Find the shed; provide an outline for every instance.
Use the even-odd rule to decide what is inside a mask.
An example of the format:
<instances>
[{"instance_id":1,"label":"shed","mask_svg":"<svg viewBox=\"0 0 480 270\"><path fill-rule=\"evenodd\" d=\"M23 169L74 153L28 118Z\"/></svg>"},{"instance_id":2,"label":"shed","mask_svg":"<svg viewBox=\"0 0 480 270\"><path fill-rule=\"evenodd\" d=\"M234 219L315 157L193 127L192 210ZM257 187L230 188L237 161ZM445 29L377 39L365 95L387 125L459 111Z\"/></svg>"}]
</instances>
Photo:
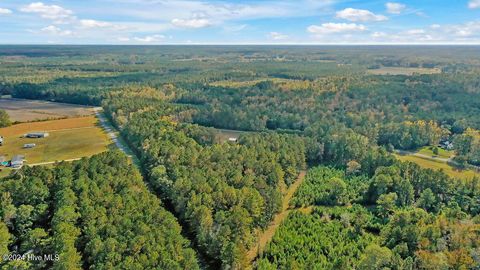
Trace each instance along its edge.
<instances>
[{"instance_id":1,"label":"shed","mask_svg":"<svg viewBox=\"0 0 480 270\"><path fill-rule=\"evenodd\" d=\"M28 133L23 136L26 138L44 138L49 136L49 133L47 132L31 132L33 133Z\"/></svg>"},{"instance_id":2,"label":"shed","mask_svg":"<svg viewBox=\"0 0 480 270\"><path fill-rule=\"evenodd\" d=\"M23 148L27 148L25 149L32 148L33 148L37 145L33 143L28 143L30 144L24 144Z\"/></svg>"}]
</instances>

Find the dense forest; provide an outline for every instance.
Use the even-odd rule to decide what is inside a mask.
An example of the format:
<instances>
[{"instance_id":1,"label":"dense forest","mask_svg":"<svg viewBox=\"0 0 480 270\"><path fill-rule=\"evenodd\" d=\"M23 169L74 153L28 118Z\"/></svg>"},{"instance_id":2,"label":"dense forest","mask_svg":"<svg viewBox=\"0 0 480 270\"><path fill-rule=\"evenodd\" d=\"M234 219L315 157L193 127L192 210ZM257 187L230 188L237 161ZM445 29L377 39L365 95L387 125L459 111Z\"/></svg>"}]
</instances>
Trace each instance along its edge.
<instances>
[{"instance_id":1,"label":"dense forest","mask_svg":"<svg viewBox=\"0 0 480 270\"><path fill-rule=\"evenodd\" d=\"M305 168L305 143L302 138L272 133L268 134L250 135L240 138L238 144L212 144L213 136L211 130L195 125L183 125L172 120L182 115L180 111L159 100L155 102L155 107L137 107L149 101L139 102L140 96L128 98L124 95L107 103L106 107L118 125L122 124L122 134L139 153L142 163L149 176L148 180L154 189L170 201L181 219L187 222L198 243L210 257L221 259L222 264L241 269L247 267L246 252L255 242L255 230L263 228L269 223L280 208L282 196L281 191L295 180L299 170ZM127 104L135 104L134 108Z\"/></svg>"},{"instance_id":2,"label":"dense forest","mask_svg":"<svg viewBox=\"0 0 480 270\"><path fill-rule=\"evenodd\" d=\"M1 200L0 253L59 254L60 260L27 264L16 267L40 269L377 269L475 269L480 267L479 250L480 178L453 178L442 171L424 168L414 163L397 161L394 153L428 147L435 149L445 142L452 143L454 156L449 162L460 168L480 166L480 51L478 47L368 47L196 46L123 47L119 46L0 46L0 93L15 97L100 106L139 160L137 169L123 154L113 151L72 163L61 163L52 168L42 167L25 168L0 181ZM249 255L278 216L286 216L267 245L253 258ZM379 74L371 72L392 68L409 70L418 67L438 71L425 74ZM309 171L297 190L296 181L304 171ZM24 262L2 262L7 268ZM222 132L233 134L234 138L222 138Z\"/></svg>"},{"instance_id":3,"label":"dense forest","mask_svg":"<svg viewBox=\"0 0 480 270\"><path fill-rule=\"evenodd\" d=\"M197 259L187 240L180 235L181 229L172 214L164 209L160 200L149 192L138 170L120 152L110 152L72 163L63 163L52 169L44 167L25 168L0 182L1 202L0 213L1 217L0 226L2 255L7 255L9 250L12 257L1 261L3 269L187 269L199 269ZM23 260L16 258L14 254L29 254L37 256L56 255L50 260Z\"/></svg>"},{"instance_id":4,"label":"dense forest","mask_svg":"<svg viewBox=\"0 0 480 270\"><path fill-rule=\"evenodd\" d=\"M293 207L300 209L293 212L281 226L257 263L259 269L310 269L318 267L322 269L472 269L478 265L477 257L480 225L478 200L480 195L479 178L461 183L440 172L423 169L413 163L399 163L388 167L379 167L371 178L357 176L351 172L325 167L317 167L310 170L305 180L292 201ZM303 206L314 206L312 213L306 214L301 211Z\"/></svg>"}]
</instances>

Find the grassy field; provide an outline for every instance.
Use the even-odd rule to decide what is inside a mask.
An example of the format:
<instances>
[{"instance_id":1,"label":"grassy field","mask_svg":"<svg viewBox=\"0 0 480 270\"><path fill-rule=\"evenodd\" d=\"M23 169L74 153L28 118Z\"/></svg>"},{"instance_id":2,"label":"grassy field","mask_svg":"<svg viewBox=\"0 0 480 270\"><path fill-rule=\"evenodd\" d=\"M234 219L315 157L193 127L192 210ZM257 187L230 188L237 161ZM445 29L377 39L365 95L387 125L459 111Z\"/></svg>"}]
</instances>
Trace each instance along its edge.
<instances>
[{"instance_id":1,"label":"grassy field","mask_svg":"<svg viewBox=\"0 0 480 270\"><path fill-rule=\"evenodd\" d=\"M225 142L229 140L229 138L233 138L238 139L242 133L245 133L242 131L231 130L221 129L216 129L217 133L216 134L216 141L220 143L221 143Z\"/></svg>"},{"instance_id":2,"label":"grassy field","mask_svg":"<svg viewBox=\"0 0 480 270\"><path fill-rule=\"evenodd\" d=\"M94 115L94 108L86 106L59 103L43 101L30 100L10 98L0 98L0 108L7 112L13 122L29 122L34 121L67 118Z\"/></svg>"},{"instance_id":3,"label":"grassy field","mask_svg":"<svg viewBox=\"0 0 480 270\"><path fill-rule=\"evenodd\" d=\"M102 128L97 125L97 119L93 116L88 117L74 118L41 122L17 124L9 127L0 129L0 133L4 138L4 145L0 147L0 154L6 156L8 160L14 155L24 155L28 164L32 164L66 160L90 156L105 151L110 142L109 138ZM49 137L38 139L21 138L23 134L35 131L46 131L50 133ZM37 147L30 149L24 149L23 145L27 143L35 143Z\"/></svg>"},{"instance_id":4,"label":"grassy field","mask_svg":"<svg viewBox=\"0 0 480 270\"><path fill-rule=\"evenodd\" d=\"M409 155L396 155L397 159L404 161L408 161L413 162L421 166L421 167L428 168L436 170L443 170L447 174L452 177L462 179L470 179L475 176L480 177L480 173L475 172L471 170L460 170L455 168L451 166L445 162L433 160L421 157Z\"/></svg>"},{"instance_id":5,"label":"grassy field","mask_svg":"<svg viewBox=\"0 0 480 270\"><path fill-rule=\"evenodd\" d=\"M416 74L437 74L441 73L441 70L437 68L420 68L400 67L382 67L378 69L370 69L367 71L369 74L376 75L406 75L410 76Z\"/></svg>"},{"instance_id":6,"label":"grassy field","mask_svg":"<svg viewBox=\"0 0 480 270\"><path fill-rule=\"evenodd\" d=\"M434 157L446 158L446 159L450 158L454 156L454 151L449 151L438 147L438 155L435 155L433 152L433 148L430 146L426 146L421 148L420 148L417 153L418 153Z\"/></svg>"}]
</instances>

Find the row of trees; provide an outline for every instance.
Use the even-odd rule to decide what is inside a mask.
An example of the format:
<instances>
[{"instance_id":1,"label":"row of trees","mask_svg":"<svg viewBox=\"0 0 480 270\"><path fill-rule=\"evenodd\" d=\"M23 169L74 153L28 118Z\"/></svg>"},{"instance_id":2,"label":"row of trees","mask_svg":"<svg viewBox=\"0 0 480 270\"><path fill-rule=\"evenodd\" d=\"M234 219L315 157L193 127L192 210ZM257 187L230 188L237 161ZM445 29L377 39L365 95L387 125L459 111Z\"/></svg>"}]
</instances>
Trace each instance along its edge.
<instances>
[{"instance_id":1,"label":"row of trees","mask_svg":"<svg viewBox=\"0 0 480 270\"><path fill-rule=\"evenodd\" d=\"M0 127L6 127L11 125L12 123L8 114L5 110L1 110L0 108Z\"/></svg>"},{"instance_id":2,"label":"row of trees","mask_svg":"<svg viewBox=\"0 0 480 270\"><path fill-rule=\"evenodd\" d=\"M442 138L448 137L449 131L438 126L437 122L420 120L414 122L392 123L385 125L380 129L379 134L378 143L384 145L391 145L398 149L409 150L415 149L424 146L431 145L435 146L438 145Z\"/></svg>"},{"instance_id":3,"label":"row of trees","mask_svg":"<svg viewBox=\"0 0 480 270\"><path fill-rule=\"evenodd\" d=\"M462 133L455 136L453 141L457 155L455 158L455 160L462 164L469 163L476 166L480 166L480 132L469 128Z\"/></svg>"}]
</instances>

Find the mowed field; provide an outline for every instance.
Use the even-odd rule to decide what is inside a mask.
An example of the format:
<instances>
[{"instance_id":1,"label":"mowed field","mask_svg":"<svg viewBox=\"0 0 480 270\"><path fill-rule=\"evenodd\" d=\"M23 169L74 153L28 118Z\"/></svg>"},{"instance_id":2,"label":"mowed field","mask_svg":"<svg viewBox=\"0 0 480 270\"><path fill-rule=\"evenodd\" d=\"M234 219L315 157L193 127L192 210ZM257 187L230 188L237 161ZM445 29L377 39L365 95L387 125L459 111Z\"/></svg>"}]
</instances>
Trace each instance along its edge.
<instances>
[{"instance_id":1,"label":"mowed field","mask_svg":"<svg viewBox=\"0 0 480 270\"><path fill-rule=\"evenodd\" d=\"M444 158L449 159L447 158L452 158L455 154L455 152L446 150L439 147L437 147L438 151L438 154L434 154L433 152L433 148L428 146L427 146L420 148L417 152L417 153L426 155L434 157Z\"/></svg>"},{"instance_id":2,"label":"mowed field","mask_svg":"<svg viewBox=\"0 0 480 270\"><path fill-rule=\"evenodd\" d=\"M94 115L94 108L92 107L70 104L59 103L44 101L30 100L10 98L0 98L0 108L6 111L9 115L13 123L14 122L27 122L75 117Z\"/></svg>"},{"instance_id":3,"label":"mowed field","mask_svg":"<svg viewBox=\"0 0 480 270\"><path fill-rule=\"evenodd\" d=\"M441 73L441 70L437 68L419 68L399 67L382 67L378 69L370 69L367 71L369 74L376 75L405 75L410 76L416 74L437 74Z\"/></svg>"},{"instance_id":4,"label":"mowed field","mask_svg":"<svg viewBox=\"0 0 480 270\"><path fill-rule=\"evenodd\" d=\"M244 131L240 131L223 129L216 129L216 141L221 143L226 142L231 138L233 138L238 139L242 133L246 133Z\"/></svg>"},{"instance_id":5,"label":"mowed field","mask_svg":"<svg viewBox=\"0 0 480 270\"><path fill-rule=\"evenodd\" d=\"M90 156L105 151L110 143L110 139L101 127L97 125L98 119L94 116L73 118L40 122L28 123L23 123L0 129L0 135L4 137L4 145L0 147L0 155L4 155L9 160L14 155L24 155L28 164L34 164L52 162L80 158ZM36 139L24 138L22 137L25 133L43 131L50 133L48 137ZM35 143L36 147L29 149L24 149L23 145L28 143Z\"/></svg>"},{"instance_id":6,"label":"mowed field","mask_svg":"<svg viewBox=\"0 0 480 270\"><path fill-rule=\"evenodd\" d=\"M448 175L455 178L460 179L470 179L474 177L480 177L480 173L476 172L472 170L462 170L455 168L444 162L436 160L429 159L422 157L410 155L401 155L395 154L396 158L402 161L408 161L413 162L421 166L421 167L428 168L436 170L442 170Z\"/></svg>"}]
</instances>

